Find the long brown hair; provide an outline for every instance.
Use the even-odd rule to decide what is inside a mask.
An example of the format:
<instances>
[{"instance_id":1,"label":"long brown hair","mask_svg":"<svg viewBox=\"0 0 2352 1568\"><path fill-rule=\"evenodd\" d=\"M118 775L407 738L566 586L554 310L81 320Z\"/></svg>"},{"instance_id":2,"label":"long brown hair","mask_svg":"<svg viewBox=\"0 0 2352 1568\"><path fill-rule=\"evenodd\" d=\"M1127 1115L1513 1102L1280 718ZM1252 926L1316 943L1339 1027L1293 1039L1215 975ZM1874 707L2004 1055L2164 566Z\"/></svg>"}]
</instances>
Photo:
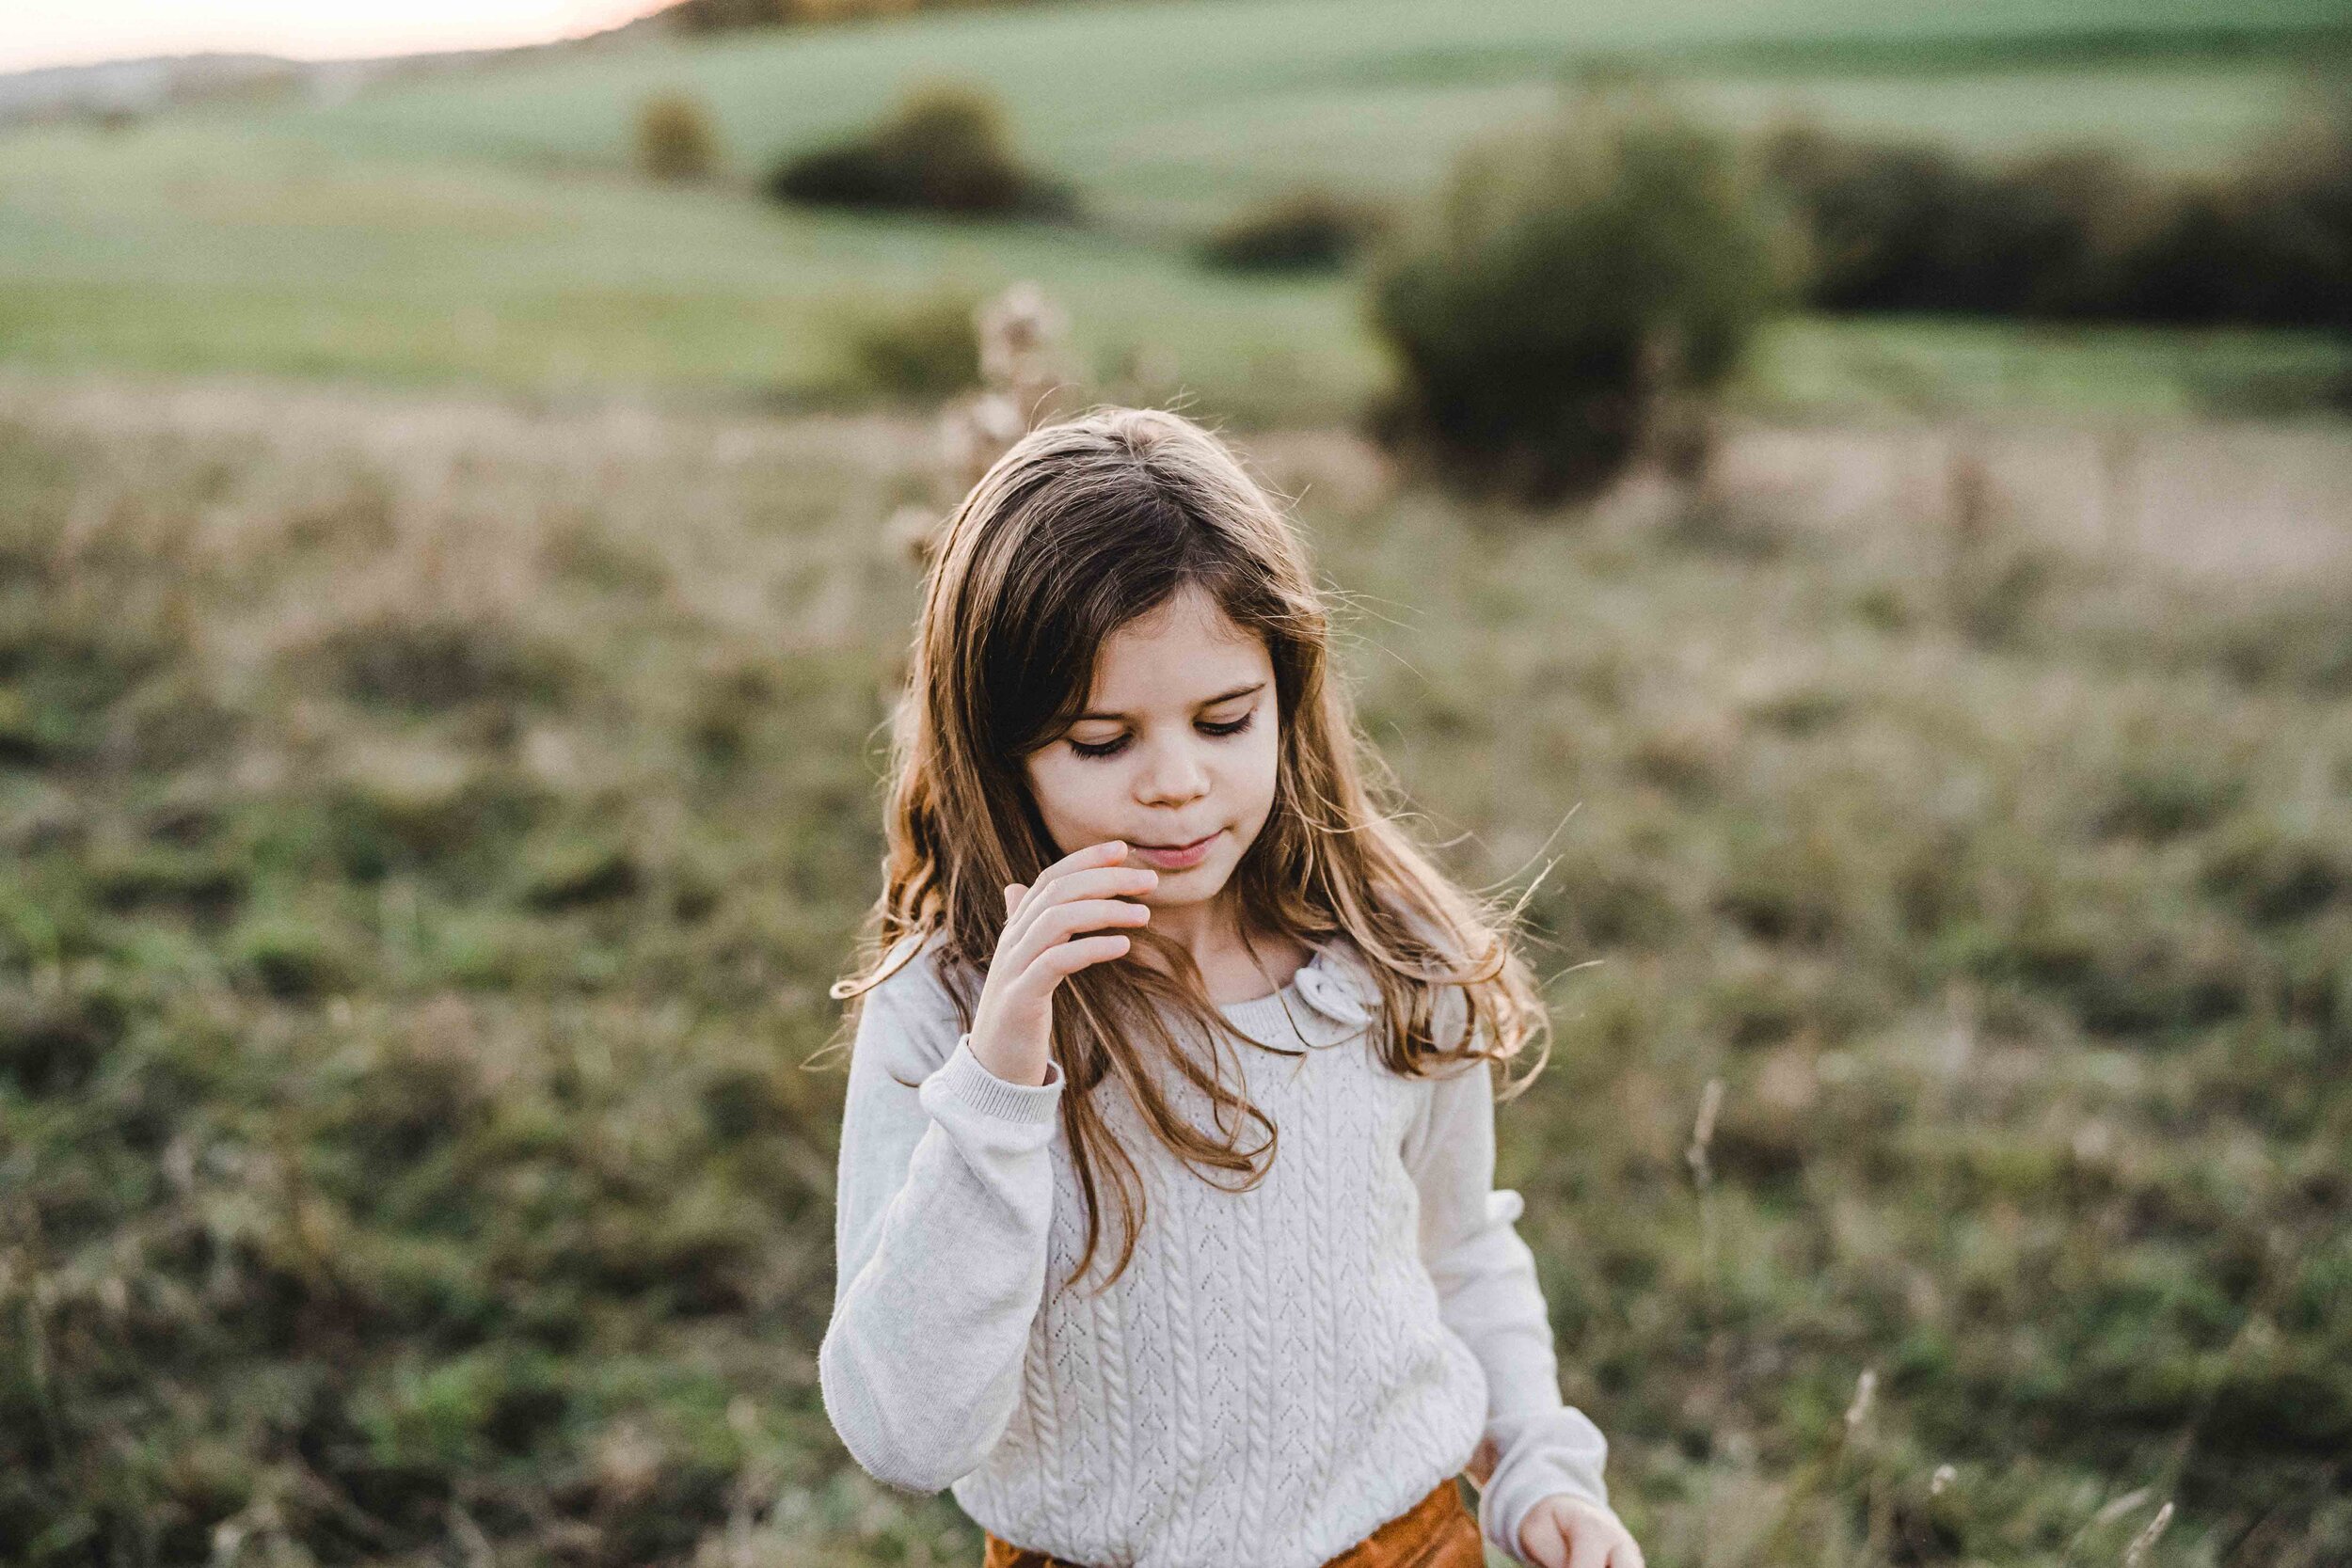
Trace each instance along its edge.
<instances>
[{"instance_id":1,"label":"long brown hair","mask_svg":"<svg viewBox=\"0 0 2352 1568\"><path fill-rule=\"evenodd\" d=\"M895 972L884 967L905 938L939 935L939 970L968 1026L1006 918L1002 891L1061 858L1030 796L1023 759L1057 737L1085 706L1104 640L1195 583L1240 627L1262 637L1275 673L1280 747L1274 806L1231 879L1240 938L1351 942L1379 993L1380 1053L1391 1070L1419 1078L1438 1062L1511 1060L1536 1037L1544 1044L1513 1098L1549 1058L1549 1022L1536 988L1508 936L1518 914L1455 886L1408 837L1390 807L1402 794L1364 736L1330 663L1328 614L1290 520L1214 434L1173 411L1107 406L1029 433L990 467L949 518L927 571L921 614L895 727L882 894L863 930L861 973L834 984L835 998L857 998ZM1086 1248L1071 1277L1084 1274L1101 1241L1097 1162L1116 1188L1126 1238L1104 1287L1126 1268L1144 1215L1136 1164L1107 1129L1091 1090L1116 1078L1154 1136L1206 1180L1210 1170L1247 1172L1246 1191L1270 1169L1279 1133L1268 1117L1225 1083L1217 1048L1225 1030L1273 1052L1219 1015L1186 948L1148 927L1134 927L1129 957L1159 961L1098 963L1077 970L1057 988L1051 1049L1067 1080L1059 1113L1087 1208ZM1210 1099L1221 1139L1177 1117L1144 1064L1169 1062ZM1440 1049L1438 990L1459 987L1468 1005L1457 1045ZM1209 1071L1179 1045L1163 1007L1212 1042ZM1238 1148L1242 1118L1263 1127L1263 1140Z\"/></svg>"}]
</instances>

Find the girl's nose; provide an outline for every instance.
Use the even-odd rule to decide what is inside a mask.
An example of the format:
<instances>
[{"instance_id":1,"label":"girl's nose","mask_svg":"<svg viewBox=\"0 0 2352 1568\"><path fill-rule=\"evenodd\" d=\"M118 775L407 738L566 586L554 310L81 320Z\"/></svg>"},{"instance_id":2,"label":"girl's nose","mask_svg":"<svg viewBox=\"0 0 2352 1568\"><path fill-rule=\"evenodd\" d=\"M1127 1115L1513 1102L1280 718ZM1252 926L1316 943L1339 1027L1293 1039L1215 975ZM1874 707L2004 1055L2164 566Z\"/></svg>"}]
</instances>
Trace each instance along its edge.
<instances>
[{"instance_id":1,"label":"girl's nose","mask_svg":"<svg viewBox=\"0 0 2352 1568\"><path fill-rule=\"evenodd\" d=\"M1187 747L1178 745L1154 753L1138 784L1138 798L1148 801L1190 800L1204 792L1208 784L1208 774Z\"/></svg>"}]
</instances>

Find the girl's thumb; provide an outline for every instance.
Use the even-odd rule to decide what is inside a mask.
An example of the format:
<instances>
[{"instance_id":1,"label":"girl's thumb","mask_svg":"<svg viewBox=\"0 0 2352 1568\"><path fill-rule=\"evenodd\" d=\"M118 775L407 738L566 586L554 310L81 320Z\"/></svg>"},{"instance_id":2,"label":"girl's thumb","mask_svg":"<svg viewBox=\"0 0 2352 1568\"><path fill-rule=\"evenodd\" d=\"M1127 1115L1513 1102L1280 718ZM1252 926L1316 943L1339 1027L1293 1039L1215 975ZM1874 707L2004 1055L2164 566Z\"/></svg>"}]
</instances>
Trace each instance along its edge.
<instances>
[{"instance_id":1,"label":"girl's thumb","mask_svg":"<svg viewBox=\"0 0 2352 1568\"><path fill-rule=\"evenodd\" d=\"M1020 898L1025 890L1022 884L1009 884L1005 888L1004 893L1009 915L1014 912L1017 909Z\"/></svg>"}]
</instances>

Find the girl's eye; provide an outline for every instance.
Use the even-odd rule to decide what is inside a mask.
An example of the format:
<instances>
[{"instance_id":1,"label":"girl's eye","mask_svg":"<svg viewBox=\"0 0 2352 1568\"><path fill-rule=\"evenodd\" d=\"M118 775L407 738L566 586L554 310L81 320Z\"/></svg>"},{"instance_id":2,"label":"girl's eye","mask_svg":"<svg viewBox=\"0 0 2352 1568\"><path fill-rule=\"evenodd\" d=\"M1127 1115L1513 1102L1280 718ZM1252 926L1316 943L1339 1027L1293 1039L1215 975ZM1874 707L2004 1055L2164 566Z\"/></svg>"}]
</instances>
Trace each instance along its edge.
<instances>
[{"instance_id":1,"label":"girl's eye","mask_svg":"<svg viewBox=\"0 0 2352 1568\"><path fill-rule=\"evenodd\" d=\"M1074 740L1068 741L1073 752L1081 757L1097 758L1107 757L1124 749L1130 737L1122 735L1115 740L1095 745L1085 744ZM1254 710L1240 719L1227 723L1203 722L1199 726L1205 733L1221 737L1238 734L1249 727L1255 717Z\"/></svg>"}]
</instances>

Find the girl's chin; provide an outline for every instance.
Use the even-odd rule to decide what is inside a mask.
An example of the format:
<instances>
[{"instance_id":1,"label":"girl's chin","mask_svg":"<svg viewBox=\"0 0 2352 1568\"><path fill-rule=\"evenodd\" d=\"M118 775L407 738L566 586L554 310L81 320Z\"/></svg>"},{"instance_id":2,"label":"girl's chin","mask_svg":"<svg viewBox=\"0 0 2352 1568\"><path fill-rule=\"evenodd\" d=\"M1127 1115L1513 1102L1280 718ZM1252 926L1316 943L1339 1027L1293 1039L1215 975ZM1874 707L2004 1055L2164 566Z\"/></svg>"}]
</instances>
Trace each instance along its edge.
<instances>
[{"instance_id":1,"label":"girl's chin","mask_svg":"<svg viewBox=\"0 0 2352 1568\"><path fill-rule=\"evenodd\" d=\"M1201 866L1190 872L1162 871L1159 886L1151 892L1136 895L1136 900L1153 908L1165 910L1209 904L1226 895L1231 890L1231 880L1218 866Z\"/></svg>"}]
</instances>

